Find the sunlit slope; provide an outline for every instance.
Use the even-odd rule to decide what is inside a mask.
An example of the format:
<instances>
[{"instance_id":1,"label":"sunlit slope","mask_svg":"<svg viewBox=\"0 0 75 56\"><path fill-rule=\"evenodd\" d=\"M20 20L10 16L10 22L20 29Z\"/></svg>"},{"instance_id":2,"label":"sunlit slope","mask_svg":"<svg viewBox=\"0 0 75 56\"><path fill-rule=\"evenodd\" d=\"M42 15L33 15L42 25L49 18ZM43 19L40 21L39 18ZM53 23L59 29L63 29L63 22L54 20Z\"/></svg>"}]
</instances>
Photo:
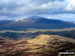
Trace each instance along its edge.
<instances>
[{"instance_id":1,"label":"sunlit slope","mask_svg":"<svg viewBox=\"0 0 75 56\"><path fill-rule=\"evenodd\" d=\"M41 34L43 35L40 35L35 38L31 40L27 40L31 43L38 44L48 44L48 43L56 41L57 42L75 42L75 40L64 37L56 35L47 35Z\"/></svg>"},{"instance_id":2,"label":"sunlit slope","mask_svg":"<svg viewBox=\"0 0 75 56\"><path fill-rule=\"evenodd\" d=\"M0 44L0 56L59 56L59 52L65 52L69 51L67 52L75 51L75 40L68 38L56 35L47 35L41 34L43 35L39 35L34 38L35 39L27 40L23 39L19 40L12 41L12 40L8 43L6 43ZM68 55L71 56L75 56L73 55Z\"/></svg>"},{"instance_id":3,"label":"sunlit slope","mask_svg":"<svg viewBox=\"0 0 75 56\"><path fill-rule=\"evenodd\" d=\"M37 36L35 39L28 41L31 43L38 45L42 45L44 47L37 49L38 51L37 52L43 53L42 56L47 56L45 55L50 56L59 56L59 52L71 52L75 51L75 40L64 37L55 35L41 35ZM73 55L67 55L70 56L75 56ZM64 56L66 56L65 54ZM34 50L34 52L35 52L35 51ZM34 55L33 54L33 56L34 56ZM41 56L41 55L40 54L40 56Z\"/></svg>"}]
</instances>

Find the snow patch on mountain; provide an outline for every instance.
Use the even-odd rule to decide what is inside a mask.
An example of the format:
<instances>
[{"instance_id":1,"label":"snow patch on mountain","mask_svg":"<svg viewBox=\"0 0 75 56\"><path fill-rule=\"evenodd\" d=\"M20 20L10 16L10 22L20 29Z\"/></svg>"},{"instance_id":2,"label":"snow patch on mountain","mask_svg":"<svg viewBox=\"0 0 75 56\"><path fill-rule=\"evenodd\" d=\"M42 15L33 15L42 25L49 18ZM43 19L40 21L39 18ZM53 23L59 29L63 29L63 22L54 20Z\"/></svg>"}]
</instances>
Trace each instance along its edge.
<instances>
[{"instance_id":1,"label":"snow patch on mountain","mask_svg":"<svg viewBox=\"0 0 75 56\"><path fill-rule=\"evenodd\" d=\"M14 21L24 21L24 18L19 18L21 19L17 19Z\"/></svg>"}]
</instances>

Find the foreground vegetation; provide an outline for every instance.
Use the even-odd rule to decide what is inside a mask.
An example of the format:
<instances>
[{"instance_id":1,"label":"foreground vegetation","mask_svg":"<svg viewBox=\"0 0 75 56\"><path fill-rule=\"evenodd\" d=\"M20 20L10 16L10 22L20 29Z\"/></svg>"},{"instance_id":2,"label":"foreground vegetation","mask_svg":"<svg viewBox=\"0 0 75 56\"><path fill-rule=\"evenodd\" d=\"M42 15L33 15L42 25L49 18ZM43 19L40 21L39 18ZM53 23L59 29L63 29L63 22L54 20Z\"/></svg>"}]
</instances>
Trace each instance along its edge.
<instances>
[{"instance_id":1,"label":"foreground vegetation","mask_svg":"<svg viewBox=\"0 0 75 56\"><path fill-rule=\"evenodd\" d=\"M6 39L1 37L0 40L0 56L59 56L60 54L58 53L63 52L71 52L75 51L75 40L71 39L56 35L40 35L36 36L34 39L28 40L23 39L21 40L9 40L9 41ZM73 55L63 55L66 56L75 56Z\"/></svg>"}]
</instances>

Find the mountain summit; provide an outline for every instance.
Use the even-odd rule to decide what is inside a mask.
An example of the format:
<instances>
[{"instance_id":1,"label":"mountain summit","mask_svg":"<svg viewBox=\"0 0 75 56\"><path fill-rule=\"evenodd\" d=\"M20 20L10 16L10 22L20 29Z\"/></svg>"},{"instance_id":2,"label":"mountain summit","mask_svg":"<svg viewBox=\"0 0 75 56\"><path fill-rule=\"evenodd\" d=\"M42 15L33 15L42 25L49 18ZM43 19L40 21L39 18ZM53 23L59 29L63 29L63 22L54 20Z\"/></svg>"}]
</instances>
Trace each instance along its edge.
<instances>
[{"instance_id":1,"label":"mountain summit","mask_svg":"<svg viewBox=\"0 0 75 56\"><path fill-rule=\"evenodd\" d=\"M34 29L57 29L68 28L75 27L75 24L64 21L52 19L48 19L43 17L37 16L30 16L32 17L23 18L18 20L12 21L6 24L3 24L1 28L0 26L1 29L10 30L21 30Z\"/></svg>"}]
</instances>

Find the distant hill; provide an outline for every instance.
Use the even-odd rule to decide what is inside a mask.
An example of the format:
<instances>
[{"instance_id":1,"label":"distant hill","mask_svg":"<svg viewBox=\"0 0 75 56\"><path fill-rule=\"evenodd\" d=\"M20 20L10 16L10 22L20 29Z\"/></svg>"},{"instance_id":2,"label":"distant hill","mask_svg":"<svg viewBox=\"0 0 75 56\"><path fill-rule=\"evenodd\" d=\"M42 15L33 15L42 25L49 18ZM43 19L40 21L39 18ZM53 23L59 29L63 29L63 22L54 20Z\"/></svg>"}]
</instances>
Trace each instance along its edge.
<instances>
[{"instance_id":1,"label":"distant hill","mask_svg":"<svg viewBox=\"0 0 75 56\"><path fill-rule=\"evenodd\" d=\"M0 21L0 31L2 29L3 25L8 24L12 21L10 20L4 20Z\"/></svg>"},{"instance_id":2,"label":"distant hill","mask_svg":"<svg viewBox=\"0 0 75 56\"><path fill-rule=\"evenodd\" d=\"M66 22L67 21L55 20L55 19L47 19L47 18L44 18L39 16L31 16L31 17L28 17L23 19L18 19L13 21L15 21L7 22L5 24L2 24L2 26L0 26L0 28L1 30L28 30L28 29L63 29L63 28L72 28L72 27L75 27L75 24L74 23ZM0 25L1 25L1 24Z\"/></svg>"}]
</instances>

